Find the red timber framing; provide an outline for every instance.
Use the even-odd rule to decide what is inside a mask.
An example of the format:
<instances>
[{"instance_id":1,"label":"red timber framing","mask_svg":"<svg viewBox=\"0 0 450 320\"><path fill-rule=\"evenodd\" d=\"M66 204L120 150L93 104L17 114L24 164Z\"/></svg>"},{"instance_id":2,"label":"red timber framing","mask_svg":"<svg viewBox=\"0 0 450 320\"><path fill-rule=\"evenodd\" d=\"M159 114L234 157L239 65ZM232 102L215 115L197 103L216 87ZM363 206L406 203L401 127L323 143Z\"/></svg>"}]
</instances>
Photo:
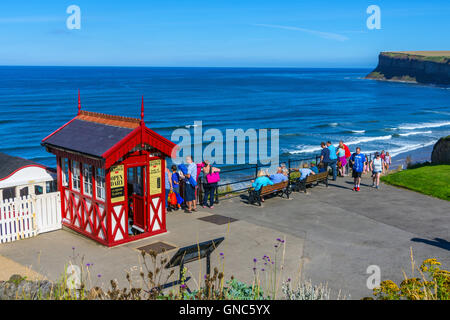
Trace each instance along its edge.
<instances>
[{"instance_id":1,"label":"red timber framing","mask_svg":"<svg viewBox=\"0 0 450 320\"><path fill-rule=\"evenodd\" d=\"M165 183L165 158L172 155L176 145L145 126L142 109L141 119L126 118L83 111L79 111L78 116L43 140L42 144L46 147L48 151L56 155L57 161L57 174L58 186L61 196L62 221L65 226L82 234L106 246L114 246L124 243L166 232ZM74 147L67 147L48 142L49 137L63 134L74 120L86 121L85 125L94 127L99 124L122 128L128 128L129 132L101 155L90 154L84 150L78 150ZM128 172L140 167L142 194L137 197L129 179ZM131 216L135 222L139 219L140 233L131 236L128 231ZM122 183L117 197L116 189L117 175ZM132 197L139 200L139 206L133 204ZM101 137L91 137L100 141ZM114 174L113 188L111 183Z\"/></svg>"}]
</instances>

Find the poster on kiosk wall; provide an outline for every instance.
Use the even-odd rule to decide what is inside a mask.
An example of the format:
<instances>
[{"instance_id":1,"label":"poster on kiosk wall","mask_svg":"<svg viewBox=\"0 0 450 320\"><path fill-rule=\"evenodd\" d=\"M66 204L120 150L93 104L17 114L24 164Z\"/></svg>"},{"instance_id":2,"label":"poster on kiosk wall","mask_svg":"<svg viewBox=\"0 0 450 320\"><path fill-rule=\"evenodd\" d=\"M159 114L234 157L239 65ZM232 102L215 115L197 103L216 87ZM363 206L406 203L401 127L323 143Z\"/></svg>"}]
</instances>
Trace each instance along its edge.
<instances>
[{"instance_id":1,"label":"poster on kiosk wall","mask_svg":"<svg viewBox=\"0 0 450 320\"><path fill-rule=\"evenodd\" d=\"M125 200L124 191L124 165L118 165L111 168L110 178L111 184L111 203L116 203L121 202Z\"/></svg>"},{"instance_id":2,"label":"poster on kiosk wall","mask_svg":"<svg viewBox=\"0 0 450 320\"><path fill-rule=\"evenodd\" d=\"M161 166L161 162L160 158L155 160L151 160L149 164L149 168L150 168L149 172L150 190L150 195L154 195L162 193L161 192L161 174L162 170Z\"/></svg>"}]
</instances>

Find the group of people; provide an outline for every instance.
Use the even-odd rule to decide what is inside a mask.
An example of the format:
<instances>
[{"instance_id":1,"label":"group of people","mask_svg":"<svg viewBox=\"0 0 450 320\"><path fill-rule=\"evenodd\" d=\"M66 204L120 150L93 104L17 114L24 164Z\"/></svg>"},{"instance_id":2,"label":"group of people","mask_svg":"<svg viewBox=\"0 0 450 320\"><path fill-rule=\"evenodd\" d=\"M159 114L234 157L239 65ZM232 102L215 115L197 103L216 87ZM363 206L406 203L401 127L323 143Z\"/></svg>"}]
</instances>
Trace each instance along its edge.
<instances>
[{"instance_id":1,"label":"group of people","mask_svg":"<svg viewBox=\"0 0 450 320\"><path fill-rule=\"evenodd\" d=\"M379 189L380 176L389 170L391 163L391 155L383 150L375 153L374 160L361 153L361 147L356 147L356 151L352 154L349 148L341 140L336 148L330 141L321 143L321 151L319 164L312 160L310 164L304 163L300 169L292 169L300 173L299 180L304 180L310 175L326 172L331 168L332 172L332 180L336 181L338 173L341 177L348 176L348 168L352 168L352 176L354 179L353 191L360 191L361 175L371 171L373 182L372 187ZM200 180L203 192L202 207L214 209L215 195L219 180L220 182L219 168L214 167L206 160L198 164L194 163L191 156L186 156L186 164L176 165L172 165L169 170L166 166L165 173L166 210L179 209L184 201L186 206L185 213L197 212L197 207L196 194L198 189L197 185ZM254 189L258 192L263 186L271 185L285 181L289 179L289 170L283 162L277 169L275 174L270 174L265 170L262 169L258 171L256 179L251 181ZM184 180L184 200L181 196L180 191L180 184ZM201 179L199 180L200 174L202 174ZM263 196L260 201L264 201ZM170 197L173 192L174 196Z\"/></svg>"},{"instance_id":2,"label":"group of people","mask_svg":"<svg viewBox=\"0 0 450 320\"><path fill-rule=\"evenodd\" d=\"M198 181L202 181L203 198L202 205L205 209L208 205L208 197L209 199L209 208L214 209L215 192L217 188L217 183L220 181L219 168L214 167L206 160L198 164L195 164L191 156L186 156L186 164L172 165L169 170L166 166L165 173L165 203L168 211L181 209L182 202L185 202L186 207L184 211L186 213L197 212L197 205L196 194L199 188ZM184 200L181 196L180 188L181 182L183 182L184 194ZM174 197L170 197L173 192Z\"/></svg>"},{"instance_id":3,"label":"group of people","mask_svg":"<svg viewBox=\"0 0 450 320\"><path fill-rule=\"evenodd\" d=\"M261 169L258 171L256 179L251 181L252 182L252 186L256 192L260 191L263 186L271 185L285 181L289 180L289 171L284 163L279 167L278 166L276 173L270 175L267 170ZM260 201L264 202L264 198L262 196Z\"/></svg>"},{"instance_id":4,"label":"group of people","mask_svg":"<svg viewBox=\"0 0 450 320\"><path fill-rule=\"evenodd\" d=\"M347 146L340 140L338 147L333 146L330 141L321 143L322 151L320 157L321 163L326 172L330 166L332 170L333 180L334 182L336 180L338 169L340 176L347 176L347 166L352 169L352 176L354 179L353 191L360 191L361 174L372 172L372 176L373 182L372 187L379 189L380 188L379 183L381 174L383 174L388 171L391 163L391 157L388 152L382 150L381 153L376 152L373 160L361 153L361 148L357 146L356 152L352 154Z\"/></svg>"}]
</instances>

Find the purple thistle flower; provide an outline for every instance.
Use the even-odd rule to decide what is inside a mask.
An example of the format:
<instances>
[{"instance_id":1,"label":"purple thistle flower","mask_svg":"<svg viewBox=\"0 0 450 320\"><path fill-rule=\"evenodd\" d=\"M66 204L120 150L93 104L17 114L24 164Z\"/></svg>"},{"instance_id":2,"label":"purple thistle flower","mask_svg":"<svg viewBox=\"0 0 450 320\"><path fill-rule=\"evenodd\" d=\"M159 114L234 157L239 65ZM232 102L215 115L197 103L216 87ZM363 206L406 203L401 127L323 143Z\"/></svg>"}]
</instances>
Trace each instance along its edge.
<instances>
[{"instance_id":1,"label":"purple thistle flower","mask_svg":"<svg viewBox=\"0 0 450 320\"><path fill-rule=\"evenodd\" d=\"M185 287L186 289L186 285L184 284L183 283L180 287L184 289Z\"/></svg>"},{"instance_id":2,"label":"purple thistle flower","mask_svg":"<svg viewBox=\"0 0 450 320\"><path fill-rule=\"evenodd\" d=\"M255 259L254 257L253 262L256 263L257 261L256 257Z\"/></svg>"},{"instance_id":3,"label":"purple thistle flower","mask_svg":"<svg viewBox=\"0 0 450 320\"><path fill-rule=\"evenodd\" d=\"M264 268L260 270L264 272L266 270Z\"/></svg>"},{"instance_id":4,"label":"purple thistle flower","mask_svg":"<svg viewBox=\"0 0 450 320\"><path fill-rule=\"evenodd\" d=\"M100 278L101 278L101 274L98 274L97 277Z\"/></svg>"}]
</instances>

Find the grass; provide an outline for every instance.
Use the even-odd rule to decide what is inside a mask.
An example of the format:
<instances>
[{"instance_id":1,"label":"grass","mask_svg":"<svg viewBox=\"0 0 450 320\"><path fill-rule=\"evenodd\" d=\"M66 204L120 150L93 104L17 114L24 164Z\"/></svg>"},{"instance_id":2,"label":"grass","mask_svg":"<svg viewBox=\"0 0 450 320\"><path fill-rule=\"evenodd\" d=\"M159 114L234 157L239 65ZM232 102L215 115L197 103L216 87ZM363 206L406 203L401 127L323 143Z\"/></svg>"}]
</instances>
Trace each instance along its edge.
<instances>
[{"instance_id":1,"label":"grass","mask_svg":"<svg viewBox=\"0 0 450 320\"><path fill-rule=\"evenodd\" d=\"M450 57L447 51L426 52L424 51L419 51L415 52L383 52L382 54L389 57L394 58L406 59L409 58L422 61L430 61L440 63L447 63L450 61Z\"/></svg>"},{"instance_id":2,"label":"grass","mask_svg":"<svg viewBox=\"0 0 450 320\"><path fill-rule=\"evenodd\" d=\"M450 200L450 165L426 165L424 166L405 170L388 175L381 178L383 182L396 186L402 187L448 201Z\"/></svg>"}]
</instances>

